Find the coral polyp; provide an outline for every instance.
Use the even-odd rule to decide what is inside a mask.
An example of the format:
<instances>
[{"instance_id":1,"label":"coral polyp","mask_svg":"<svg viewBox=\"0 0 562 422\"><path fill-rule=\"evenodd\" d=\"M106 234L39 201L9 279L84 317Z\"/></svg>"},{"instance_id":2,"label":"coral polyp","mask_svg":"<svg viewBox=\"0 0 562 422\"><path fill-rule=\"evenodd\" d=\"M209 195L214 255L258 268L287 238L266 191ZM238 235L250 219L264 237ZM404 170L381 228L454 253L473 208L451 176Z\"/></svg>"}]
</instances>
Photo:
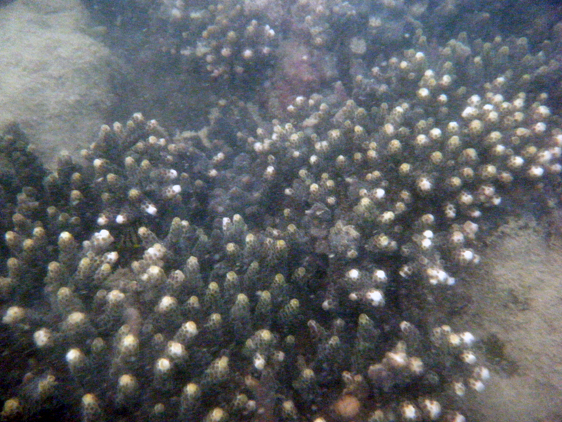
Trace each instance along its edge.
<instances>
[{"instance_id":1,"label":"coral polyp","mask_svg":"<svg viewBox=\"0 0 562 422\"><path fill-rule=\"evenodd\" d=\"M2 389L2 419L15 421L60 417L67 420L175 421L464 421L466 398L481 394L491 374L480 354L479 338L448 320L454 311L459 284L470 283L471 268L479 265L486 235L527 202L544 212L558 205L562 149L562 129L541 82L551 65L547 44L542 52L530 48L525 38L472 40L464 33L442 45L431 43L419 27L408 36L411 47L383 58L382 52L399 42L392 32L381 41L381 54L373 54L371 42L385 26L394 27L402 14L412 22L424 12L397 2L383 2L371 15L347 2L298 2L276 15L267 10L278 2L225 2L204 8L179 2L158 2L154 20L184 31L175 53L193 68L203 67L217 84L249 78L266 81L263 110L234 95L219 99L205 130L174 132L136 112L128 122L102 126L95 142L77 160L63 153L55 170L43 170L21 133L10 128L0 138L0 155L13 165L9 177L0 179L2 246L0 290L2 366L15 359ZM364 24L360 33L344 33L345 56L327 52L329 43L336 42L339 21ZM346 80L337 82L338 68L345 67Z\"/></svg>"}]
</instances>

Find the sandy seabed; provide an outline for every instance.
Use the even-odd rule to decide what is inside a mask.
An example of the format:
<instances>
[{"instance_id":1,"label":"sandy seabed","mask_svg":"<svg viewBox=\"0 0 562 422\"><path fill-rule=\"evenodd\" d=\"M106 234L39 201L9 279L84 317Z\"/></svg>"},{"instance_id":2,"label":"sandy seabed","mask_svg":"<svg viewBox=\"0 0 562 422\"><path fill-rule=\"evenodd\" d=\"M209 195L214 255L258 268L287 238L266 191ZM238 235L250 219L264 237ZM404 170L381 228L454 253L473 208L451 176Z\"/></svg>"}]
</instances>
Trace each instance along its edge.
<instances>
[{"instance_id":1,"label":"sandy seabed","mask_svg":"<svg viewBox=\"0 0 562 422\"><path fill-rule=\"evenodd\" d=\"M465 279L463 290L473 301L456 323L470 330L483 341L483 350L492 375L485 392L469 398L469 406L475 414L471 419L476 422L552 422L562 420L562 236L550 238L540 226L533 222L518 220L501 227L491 239L486 249L482 251L482 263Z\"/></svg>"}]
</instances>

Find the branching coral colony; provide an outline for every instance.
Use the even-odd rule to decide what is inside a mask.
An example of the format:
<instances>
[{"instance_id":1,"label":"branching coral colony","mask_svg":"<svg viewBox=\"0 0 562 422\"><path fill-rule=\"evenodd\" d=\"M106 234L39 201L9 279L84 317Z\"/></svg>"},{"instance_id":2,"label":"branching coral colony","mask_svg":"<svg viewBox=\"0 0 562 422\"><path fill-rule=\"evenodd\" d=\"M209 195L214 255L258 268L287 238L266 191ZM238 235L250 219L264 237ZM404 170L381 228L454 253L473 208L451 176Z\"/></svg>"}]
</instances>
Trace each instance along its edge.
<instances>
[{"instance_id":1,"label":"branching coral colony","mask_svg":"<svg viewBox=\"0 0 562 422\"><path fill-rule=\"evenodd\" d=\"M57 171L40 178L21 177L35 158L16 132L6 132L1 139L3 155L14 169L2 179L2 221L5 243L0 283L4 379L2 419L31 420L51 414L71 420L308 421L463 421L463 396L481 393L490 371L480 362L472 333L450 327L440 307L448 307L458 282L467 282L465 268L479 263L479 240L518 199L551 200L547 193L558 190L562 134L545 103L548 95L531 89L552 64L544 52L531 53L524 39L469 43L463 36L441 48L429 47L419 31L412 49L369 70L356 66L350 98L330 94L295 97L287 107L285 121L256 122L246 103L222 100L206 136L188 132L172 138L157 122L136 114L124 125L102 126L98 140L83 153L84 165L62 155ZM233 139L214 139L224 121L238 133ZM257 33L268 36L263 26L256 26Z\"/></svg>"}]
</instances>

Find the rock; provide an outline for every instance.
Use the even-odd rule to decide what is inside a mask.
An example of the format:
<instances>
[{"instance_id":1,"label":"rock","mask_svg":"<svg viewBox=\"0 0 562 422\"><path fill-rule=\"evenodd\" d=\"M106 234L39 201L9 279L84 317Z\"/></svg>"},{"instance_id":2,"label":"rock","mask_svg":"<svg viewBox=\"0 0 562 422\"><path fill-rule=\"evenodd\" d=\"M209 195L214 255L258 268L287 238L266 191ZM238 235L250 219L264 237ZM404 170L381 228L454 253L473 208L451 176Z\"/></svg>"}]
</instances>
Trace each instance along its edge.
<instances>
[{"instance_id":1,"label":"rock","mask_svg":"<svg viewBox=\"0 0 562 422\"><path fill-rule=\"evenodd\" d=\"M80 31L87 23L87 13L78 0L59 0L47 2L36 0L20 0L0 8L0 86L0 125L15 121L26 131L32 143L36 145L45 165L52 166L56 157L61 150L66 149L75 157L95 137L104 119L104 114L112 100L108 78L109 49Z\"/></svg>"}]
</instances>

